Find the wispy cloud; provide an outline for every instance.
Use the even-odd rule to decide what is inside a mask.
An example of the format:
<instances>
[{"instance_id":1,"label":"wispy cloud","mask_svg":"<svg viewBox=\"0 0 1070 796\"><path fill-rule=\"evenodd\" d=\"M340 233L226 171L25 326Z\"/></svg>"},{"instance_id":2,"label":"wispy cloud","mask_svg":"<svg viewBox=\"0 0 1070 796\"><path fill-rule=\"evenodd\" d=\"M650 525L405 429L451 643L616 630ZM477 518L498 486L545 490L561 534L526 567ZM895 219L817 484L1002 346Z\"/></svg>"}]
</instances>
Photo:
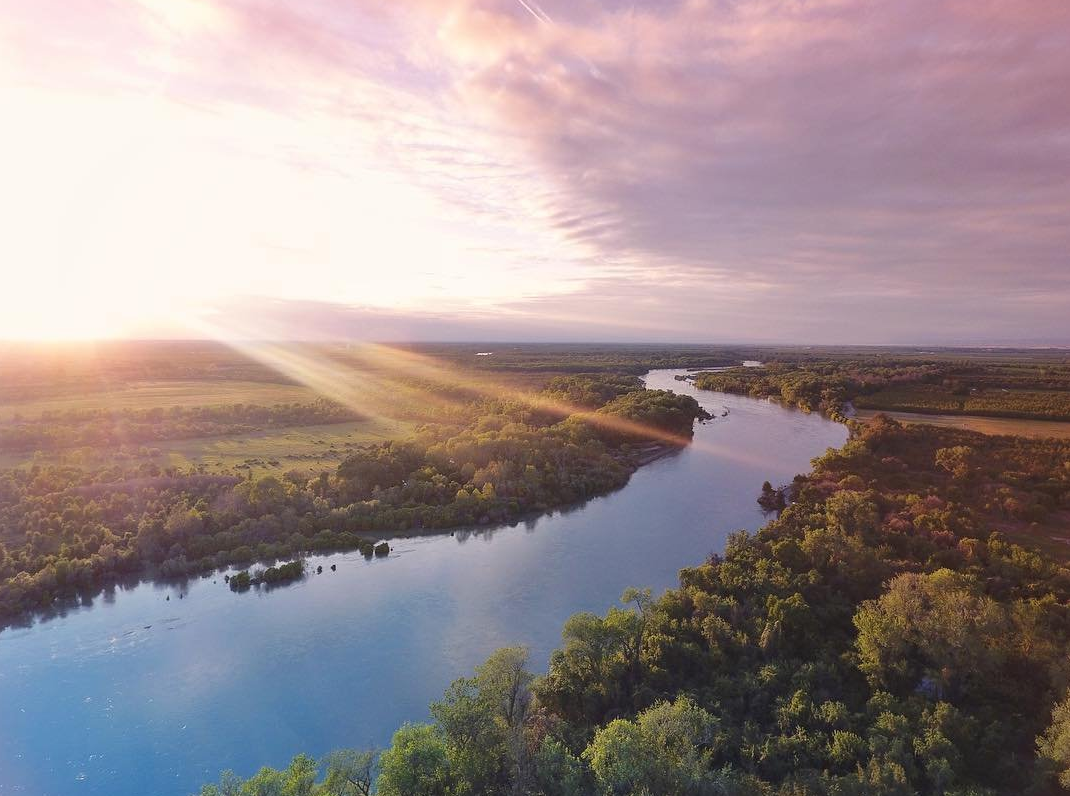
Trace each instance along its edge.
<instances>
[{"instance_id":1,"label":"wispy cloud","mask_svg":"<svg viewBox=\"0 0 1070 796\"><path fill-rule=\"evenodd\" d=\"M539 313L579 336L633 336L630 327L661 338L894 339L956 337L978 321L1005 338L1068 337L1070 230L1070 7L1062 0L809 0L654 0L644 3L589 0L420 0L386 5L365 0L317 0L289 5L267 0L11 0L0 24L0 82L25 116L16 153L5 155L20 189L6 207L28 223L4 259L41 259L41 236L62 234L50 203L65 195L63 219L95 218L91 245L59 246L46 260L58 286L72 257L87 257L106 283L129 281L133 263L155 262L164 285L192 300L197 294L166 275L169 268L201 277L210 300L247 293L367 306L429 318L448 313L487 313L524 334L537 334ZM182 187L192 168L208 171L210 217L169 225L197 194ZM126 170L133 199L109 191L122 157L103 154L118 141L120 152L146 151L148 173ZM117 207L103 226L94 206L101 195ZM50 283L31 279L13 304ZM86 161L102 165L79 182L73 176Z\"/></svg>"}]
</instances>

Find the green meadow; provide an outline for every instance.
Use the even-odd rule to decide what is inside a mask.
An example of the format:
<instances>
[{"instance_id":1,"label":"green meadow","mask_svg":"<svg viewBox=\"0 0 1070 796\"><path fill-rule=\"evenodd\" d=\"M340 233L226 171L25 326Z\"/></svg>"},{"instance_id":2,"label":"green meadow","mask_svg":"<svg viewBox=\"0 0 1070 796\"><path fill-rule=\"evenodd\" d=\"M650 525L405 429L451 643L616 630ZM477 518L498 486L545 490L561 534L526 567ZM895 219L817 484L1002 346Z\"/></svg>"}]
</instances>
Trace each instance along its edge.
<instances>
[{"instance_id":1,"label":"green meadow","mask_svg":"<svg viewBox=\"0 0 1070 796\"><path fill-rule=\"evenodd\" d=\"M64 412L74 410L106 409L111 410L186 407L227 404L248 404L267 405L287 403L307 403L319 397L312 389L298 384L261 381L233 381L203 379L199 380L164 380L134 381L113 385L101 390L74 390L58 394L45 392L33 394L0 398L0 422L9 420L18 415L29 418L48 412Z\"/></svg>"},{"instance_id":2,"label":"green meadow","mask_svg":"<svg viewBox=\"0 0 1070 796\"><path fill-rule=\"evenodd\" d=\"M296 427L223 437L207 437L160 441L150 445L126 446L119 448L79 448L47 453L0 452L0 468L24 466L34 463L64 463L85 466L104 466L121 462L129 464L153 463L161 467L202 467L209 472L236 471L256 475L297 471L316 471L336 467L354 448L409 436L413 427L411 422L378 418L351 422Z\"/></svg>"},{"instance_id":3,"label":"green meadow","mask_svg":"<svg viewBox=\"0 0 1070 796\"><path fill-rule=\"evenodd\" d=\"M187 436L115 445L71 446L45 450L20 450L0 447L0 467L18 467L34 463L61 463L92 467L152 463L161 467L200 468L210 472L231 471L256 474L333 469L353 448L408 436L414 425L411 421L374 416L348 421L247 430L225 435ZM322 397L315 390L300 384L264 380L184 379L124 380L104 378L99 389L83 382L82 389L30 389L0 397L0 425L21 421L50 423L49 417L57 418L70 413L104 411L118 415L124 412L181 408L185 410L207 407L310 405Z\"/></svg>"}]
</instances>

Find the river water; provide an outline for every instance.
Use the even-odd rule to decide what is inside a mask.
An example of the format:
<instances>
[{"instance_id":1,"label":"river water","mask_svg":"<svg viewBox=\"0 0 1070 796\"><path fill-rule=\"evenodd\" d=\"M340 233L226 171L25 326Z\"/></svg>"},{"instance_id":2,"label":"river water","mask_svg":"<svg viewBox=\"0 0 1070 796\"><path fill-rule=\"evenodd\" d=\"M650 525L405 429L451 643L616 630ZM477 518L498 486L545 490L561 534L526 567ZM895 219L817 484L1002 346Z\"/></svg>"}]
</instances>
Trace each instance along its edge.
<instances>
[{"instance_id":1,"label":"river water","mask_svg":"<svg viewBox=\"0 0 1070 796\"><path fill-rule=\"evenodd\" d=\"M697 427L693 446L641 468L621 491L523 524L480 531L396 539L390 557L368 561L357 553L316 557L308 563L325 571L282 589L232 594L218 572L183 584L144 583L99 597L93 604L30 627L0 631L0 794L143 796L185 796L229 767L246 776L263 764L282 766L299 750L318 756L341 746L384 746L400 723L428 719L428 706L454 678L467 674L497 646L527 644L533 668L543 671L566 618L577 611L605 612L628 586L650 587L657 593L676 584L677 571L721 550L729 532L757 528L765 521L754 500L764 479L779 485L808 470L810 459L846 441L844 426L763 400L699 391L673 377L682 371L658 370L647 375L648 386L693 394L717 419Z\"/></svg>"}]
</instances>

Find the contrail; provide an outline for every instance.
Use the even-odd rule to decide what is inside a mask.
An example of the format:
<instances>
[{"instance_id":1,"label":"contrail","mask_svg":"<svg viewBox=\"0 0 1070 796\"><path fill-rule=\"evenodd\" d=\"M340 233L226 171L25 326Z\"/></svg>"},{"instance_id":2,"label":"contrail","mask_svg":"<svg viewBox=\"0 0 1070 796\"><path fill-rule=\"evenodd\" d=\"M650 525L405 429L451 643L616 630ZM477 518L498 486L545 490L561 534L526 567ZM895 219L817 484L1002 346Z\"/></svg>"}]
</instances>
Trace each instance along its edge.
<instances>
[{"instance_id":1,"label":"contrail","mask_svg":"<svg viewBox=\"0 0 1070 796\"><path fill-rule=\"evenodd\" d=\"M533 0L517 0L517 2L537 20L541 23L549 25L553 25L554 23L551 17ZM586 65L592 76L609 84L614 85L613 81L609 80L590 60L581 56L580 60Z\"/></svg>"},{"instance_id":2,"label":"contrail","mask_svg":"<svg viewBox=\"0 0 1070 796\"><path fill-rule=\"evenodd\" d=\"M545 24L553 24L553 20L532 0L532 3L530 4L524 0L517 0L518 3L539 21Z\"/></svg>"}]
</instances>

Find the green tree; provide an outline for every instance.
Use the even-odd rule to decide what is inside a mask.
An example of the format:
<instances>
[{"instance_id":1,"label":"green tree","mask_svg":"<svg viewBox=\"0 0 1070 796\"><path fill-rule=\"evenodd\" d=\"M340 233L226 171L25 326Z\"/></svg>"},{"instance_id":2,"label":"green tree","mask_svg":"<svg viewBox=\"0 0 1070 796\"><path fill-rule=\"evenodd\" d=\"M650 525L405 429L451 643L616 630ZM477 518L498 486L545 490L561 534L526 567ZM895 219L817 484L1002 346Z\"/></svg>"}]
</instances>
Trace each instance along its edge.
<instances>
[{"instance_id":1,"label":"green tree","mask_svg":"<svg viewBox=\"0 0 1070 796\"><path fill-rule=\"evenodd\" d=\"M475 676L454 681L442 700L432 705L432 713L445 736L452 768L460 793L482 794L502 791L524 779L528 768L524 731L524 724L531 702L531 684L533 677L526 669L527 651L521 647L497 649L476 671Z\"/></svg>"},{"instance_id":2,"label":"green tree","mask_svg":"<svg viewBox=\"0 0 1070 796\"><path fill-rule=\"evenodd\" d=\"M935 462L938 467L952 474L955 479L961 480L967 477L974 468L974 449L964 445L958 445L939 449L935 452Z\"/></svg>"},{"instance_id":3,"label":"green tree","mask_svg":"<svg viewBox=\"0 0 1070 796\"><path fill-rule=\"evenodd\" d=\"M716 779L711 767L714 754L721 741L718 720L686 697L678 697L673 703L661 702L638 715L635 721L616 719L598 731L582 755L590 764L601 792L610 796L637 794L688 796L715 792Z\"/></svg>"},{"instance_id":4,"label":"green tree","mask_svg":"<svg viewBox=\"0 0 1070 796\"><path fill-rule=\"evenodd\" d=\"M566 621L562 634L564 646L552 654L549 674L538 684L539 699L565 715L592 725L600 724L606 716L632 709L635 692L642 678L644 642L653 610L653 601L649 590L627 589L621 601L635 608L611 608L604 618L591 613L577 613Z\"/></svg>"},{"instance_id":5,"label":"green tree","mask_svg":"<svg viewBox=\"0 0 1070 796\"><path fill-rule=\"evenodd\" d=\"M1037 747L1040 757L1056 773L1059 783L1070 791L1070 694L1069 694L1052 709L1051 722L1044 734L1037 738Z\"/></svg>"},{"instance_id":6,"label":"green tree","mask_svg":"<svg viewBox=\"0 0 1070 796\"><path fill-rule=\"evenodd\" d=\"M266 767L262 768L251 778L243 782L232 777L224 787L228 787L232 790L220 789L219 794L245 796L313 796L318 770L317 762L306 754L295 755L288 768L281 770ZM233 789L240 781L240 787Z\"/></svg>"},{"instance_id":7,"label":"green tree","mask_svg":"<svg viewBox=\"0 0 1070 796\"><path fill-rule=\"evenodd\" d=\"M369 796L376 774L378 753L373 750L340 749L332 752L325 759L326 775L322 789L325 796Z\"/></svg>"},{"instance_id":8,"label":"green tree","mask_svg":"<svg viewBox=\"0 0 1070 796\"><path fill-rule=\"evenodd\" d=\"M230 770L227 770L222 773L218 784L212 784L204 785L199 792L199 796L240 796L242 784L242 780Z\"/></svg>"},{"instance_id":9,"label":"green tree","mask_svg":"<svg viewBox=\"0 0 1070 796\"><path fill-rule=\"evenodd\" d=\"M853 620L859 632L856 644L860 659L859 666L874 685L903 691L920 687L935 696L960 697L971 680L985 690L985 685L992 685L1004 657L1004 644L1012 629L1005 609L981 591L976 581L969 577L944 569L931 574L903 574L892 580L886 592L878 600L864 602Z\"/></svg>"},{"instance_id":10,"label":"green tree","mask_svg":"<svg viewBox=\"0 0 1070 796\"><path fill-rule=\"evenodd\" d=\"M379 763L380 773L377 782L377 793L383 796L446 796L451 793L451 770L445 739L441 730L434 726L426 724L406 724L393 735L391 747L382 753Z\"/></svg>"},{"instance_id":11,"label":"green tree","mask_svg":"<svg viewBox=\"0 0 1070 796\"><path fill-rule=\"evenodd\" d=\"M532 790L542 796L585 796L590 793L587 771L582 761L576 757L559 741L545 736L534 756L531 777Z\"/></svg>"},{"instance_id":12,"label":"green tree","mask_svg":"<svg viewBox=\"0 0 1070 796\"><path fill-rule=\"evenodd\" d=\"M830 496L826 502L826 511L828 527L839 531L849 536L859 536L867 539L875 530L880 517L877 508L865 495L856 491L842 490Z\"/></svg>"}]
</instances>

